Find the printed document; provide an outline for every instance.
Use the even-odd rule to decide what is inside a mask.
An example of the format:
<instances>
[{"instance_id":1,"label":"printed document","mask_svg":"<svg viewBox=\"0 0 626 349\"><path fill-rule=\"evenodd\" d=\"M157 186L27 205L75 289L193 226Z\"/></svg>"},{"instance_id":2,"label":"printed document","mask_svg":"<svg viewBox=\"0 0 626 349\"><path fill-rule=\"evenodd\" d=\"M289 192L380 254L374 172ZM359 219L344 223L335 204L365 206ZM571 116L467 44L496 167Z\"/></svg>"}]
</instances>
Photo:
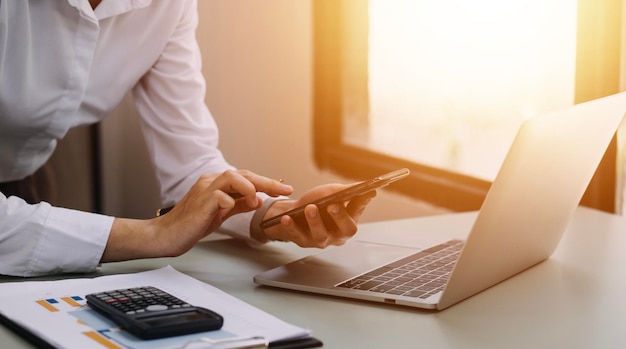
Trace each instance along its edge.
<instances>
[{"instance_id":1,"label":"printed document","mask_svg":"<svg viewBox=\"0 0 626 349\"><path fill-rule=\"evenodd\" d=\"M0 313L17 324L54 346L64 348L127 348L132 349L155 348L190 348L237 347L237 342L262 337L269 342L287 339L305 338L310 336L310 331L291 325L216 288L175 270L170 266L155 270L132 274L102 276L95 278L68 279L55 281L31 281L7 283L0 284ZM86 305L85 295L94 292L142 286L155 286L194 305L211 309L224 317L224 325L220 330L153 340L141 340L131 335ZM211 342L224 344L210 346Z\"/></svg>"}]
</instances>

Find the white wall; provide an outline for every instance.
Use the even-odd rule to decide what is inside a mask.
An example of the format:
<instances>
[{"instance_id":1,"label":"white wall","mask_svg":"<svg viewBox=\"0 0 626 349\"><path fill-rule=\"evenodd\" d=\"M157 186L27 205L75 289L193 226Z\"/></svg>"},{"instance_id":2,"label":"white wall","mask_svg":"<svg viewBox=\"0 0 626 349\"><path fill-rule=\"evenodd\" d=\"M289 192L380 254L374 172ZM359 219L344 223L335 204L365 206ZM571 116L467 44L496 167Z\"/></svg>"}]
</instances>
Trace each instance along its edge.
<instances>
[{"instance_id":1,"label":"white wall","mask_svg":"<svg viewBox=\"0 0 626 349\"><path fill-rule=\"evenodd\" d=\"M200 22L198 38L203 54L204 71L207 82L207 103L221 130L221 148L230 162L237 167L249 169L273 178L283 178L296 189L295 196L315 185L336 181L348 183L352 181L317 169L313 161L312 136L312 15L310 1L276 0L253 1L239 0L199 0ZM151 217L158 203L154 178L145 159L145 147L136 135L139 130L128 98L103 125L104 138L116 140L105 142L105 209L109 214L139 217ZM365 212L362 222L438 213L426 204L382 190Z\"/></svg>"}]
</instances>

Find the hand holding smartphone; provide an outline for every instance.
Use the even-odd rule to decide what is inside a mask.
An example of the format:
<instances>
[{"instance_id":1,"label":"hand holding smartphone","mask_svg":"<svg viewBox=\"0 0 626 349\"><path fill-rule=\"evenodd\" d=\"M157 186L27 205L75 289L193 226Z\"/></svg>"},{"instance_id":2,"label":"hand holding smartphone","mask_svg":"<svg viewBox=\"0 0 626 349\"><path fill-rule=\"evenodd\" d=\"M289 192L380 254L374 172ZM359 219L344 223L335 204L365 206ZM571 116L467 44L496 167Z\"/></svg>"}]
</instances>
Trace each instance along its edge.
<instances>
[{"instance_id":1,"label":"hand holding smartphone","mask_svg":"<svg viewBox=\"0 0 626 349\"><path fill-rule=\"evenodd\" d=\"M272 217L261 222L260 226L264 229L271 227L280 223L281 217L285 215L291 216L297 224L306 226L306 220L304 216L304 208L310 204L314 204L318 207L323 220L328 225L334 225L332 218L328 214L326 210L327 206L333 203L344 202L358 196L385 186L393 182L408 176L410 172L407 168L403 168L370 179L356 184L327 196Z\"/></svg>"}]
</instances>

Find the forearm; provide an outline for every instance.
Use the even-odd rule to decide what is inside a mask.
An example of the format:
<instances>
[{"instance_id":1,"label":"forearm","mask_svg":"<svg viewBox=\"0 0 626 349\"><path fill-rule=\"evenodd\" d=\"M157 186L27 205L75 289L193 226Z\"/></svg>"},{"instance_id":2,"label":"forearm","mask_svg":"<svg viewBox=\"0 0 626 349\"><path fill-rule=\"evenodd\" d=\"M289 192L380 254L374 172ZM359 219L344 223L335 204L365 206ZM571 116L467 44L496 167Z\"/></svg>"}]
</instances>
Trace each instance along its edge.
<instances>
[{"instance_id":1,"label":"forearm","mask_svg":"<svg viewBox=\"0 0 626 349\"><path fill-rule=\"evenodd\" d=\"M113 262L134 259L158 257L164 256L166 251L160 246L160 242L157 238L157 226L153 220L143 220L120 218L115 218L111 230L106 246L100 262Z\"/></svg>"}]
</instances>

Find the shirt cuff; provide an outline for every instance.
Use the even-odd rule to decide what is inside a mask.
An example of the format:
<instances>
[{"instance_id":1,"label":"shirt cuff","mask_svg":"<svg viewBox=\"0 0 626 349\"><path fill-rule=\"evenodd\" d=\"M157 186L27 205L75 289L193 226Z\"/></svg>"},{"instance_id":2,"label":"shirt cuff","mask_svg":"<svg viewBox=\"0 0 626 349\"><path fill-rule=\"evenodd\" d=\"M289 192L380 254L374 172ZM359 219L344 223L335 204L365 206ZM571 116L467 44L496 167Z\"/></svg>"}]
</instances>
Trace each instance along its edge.
<instances>
[{"instance_id":1,"label":"shirt cuff","mask_svg":"<svg viewBox=\"0 0 626 349\"><path fill-rule=\"evenodd\" d=\"M284 200L289 199L286 197L280 197L276 198L263 195L259 195L263 200L262 206L254 211L238 214L226 220L218 230L217 233L223 234L238 239L246 241L251 247L258 247L269 241L260 226L260 224L267 211L275 201Z\"/></svg>"},{"instance_id":2,"label":"shirt cuff","mask_svg":"<svg viewBox=\"0 0 626 349\"><path fill-rule=\"evenodd\" d=\"M283 198L266 198L260 208L256 210L250 224L250 237L254 240L262 244L267 243L269 240L260 225L266 213L275 201L286 200Z\"/></svg>"},{"instance_id":3,"label":"shirt cuff","mask_svg":"<svg viewBox=\"0 0 626 349\"><path fill-rule=\"evenodd\" d=\"M91 272L97 268L107 243L114 217L57 207L51 207L45 223L46 230L35 249L33 262L29 271L30 275L39 275L61 273Z\"/></svg>"}]
</instances>

